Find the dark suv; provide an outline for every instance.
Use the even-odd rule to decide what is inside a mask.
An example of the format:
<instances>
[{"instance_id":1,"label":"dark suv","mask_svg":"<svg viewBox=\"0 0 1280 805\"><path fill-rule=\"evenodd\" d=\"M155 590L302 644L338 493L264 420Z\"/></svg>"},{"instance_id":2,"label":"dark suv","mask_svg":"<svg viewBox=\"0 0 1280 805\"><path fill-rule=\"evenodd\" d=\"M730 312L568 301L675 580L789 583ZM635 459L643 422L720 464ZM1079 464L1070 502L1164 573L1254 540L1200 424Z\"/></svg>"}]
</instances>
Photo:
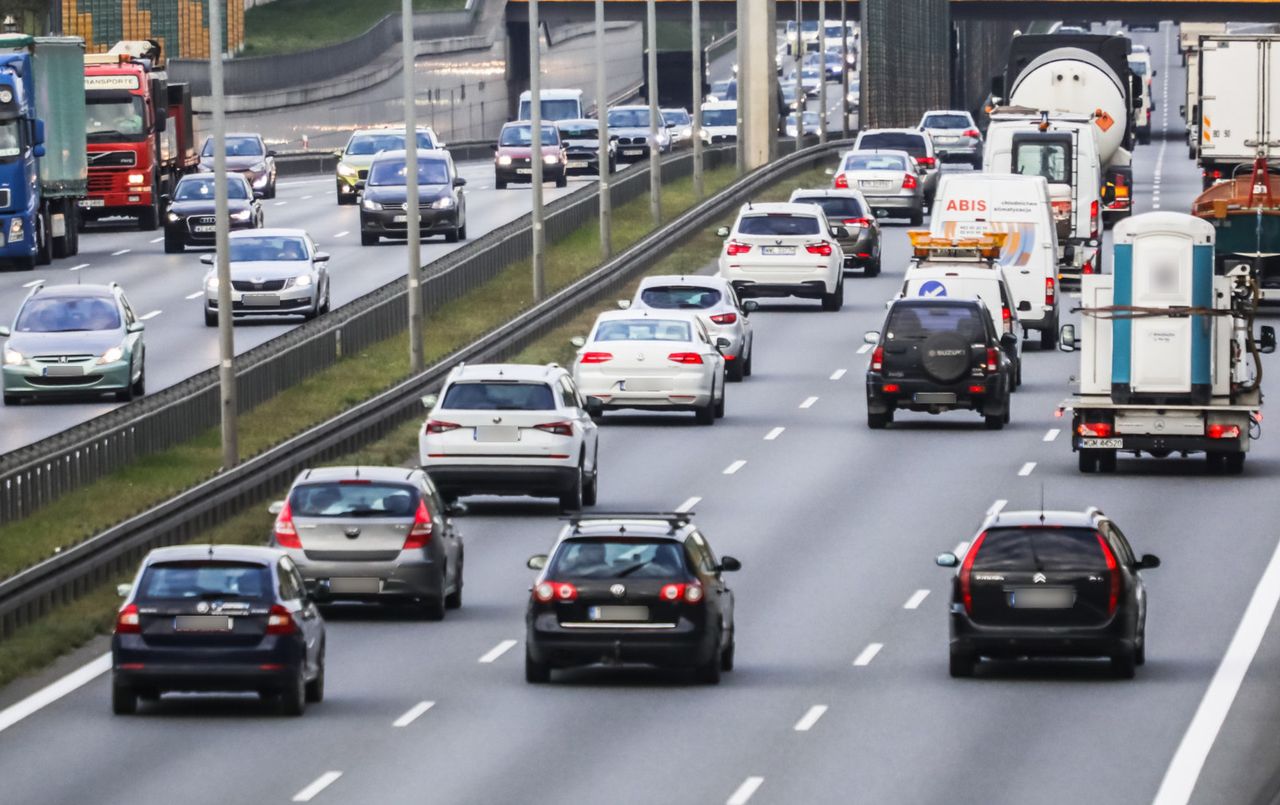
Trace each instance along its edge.
<instances>
[{"instance_id":1,"label":"dark suv","mask_svg":"<svg viewBox=\"0 0 1280 805\"><path fill-rule=\"evenodd\" d=\"M947 552L937 557L938 566L956 568L950 607L950 674L954 677L971 676L980 657L1065 656L1109 657L1115 675L1129 679L1145 661L1146 592L1139 571L1159 567L1161 560L1149 554L1137 559L1121 530L1097 508L1083 512L1043 511L1002 512L988 517L962 557Z\"/></svg>"},{"instance_id":2,"label":"dark suv","mask_svg":"<svg viewBox=\"0 0 1280 805\"><path fill-rule=\"evenodd\" d=\"M880 429L891 423L898 408L935 414L946 410L967 409L981 413L988 429L1001 429L1010 419L1010 394L1014 385L1015 367L1009 355L1018 337L1013 333L999 334L985 305L979 300L922 299L917 297L893 301L881 332L866 332L865 341L874 346L866 377L868 427Z\"/></svg>"}]
</instances>

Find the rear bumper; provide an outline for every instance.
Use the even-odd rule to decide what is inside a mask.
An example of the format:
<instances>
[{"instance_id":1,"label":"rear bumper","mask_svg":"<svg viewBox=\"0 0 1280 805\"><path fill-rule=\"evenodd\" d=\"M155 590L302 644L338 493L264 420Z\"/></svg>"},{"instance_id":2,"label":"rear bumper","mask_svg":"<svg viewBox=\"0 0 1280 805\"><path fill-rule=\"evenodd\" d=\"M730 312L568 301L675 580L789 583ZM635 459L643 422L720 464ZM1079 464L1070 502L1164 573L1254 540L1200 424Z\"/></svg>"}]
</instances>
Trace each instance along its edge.
<instances>
[{"instance_id":1,"label":"rear bumper","mask_svg":"<svg viewBox=\"0 0 1280 805\"><path fill-rule=\"evenodd\" d=\"M303 651L300 641L291 637L264 636L259 647L237 648L203 648L147 647L139 635L118 635L112 638L112 675L116 684L159 691L226 691L279 690L292 683L303 664Z\"/></svg>"},{"instance_id":2,"label":"rear bumper","mask_svg":"<svg viewBox=\"0 0 1280 805\"><path fill-rule=\"evenodd\" d=\"M1024 626L1014 627L996 627L975 624L959 605L953 605L950 620L950 641L953 646L978 655L994 657L1043 656L1106 656L1136 639L1135 630L1120 615L1101 625L1028 628Z\"/></svg>"},{"instance_id":3,"label":"rear bumper","mask_svg":"<svg viewBox=\"0 0 1280 805\"><path fill-rule=\"evenodd\" d=\"M794 272L794 279L787 277L781 272L753 271L752 275L758 278L746 278L742 272L722 271L721 275L728 279L740 297L746 298L761 297L787 297L792 296L817 299L828 293L833 293L837 284L835 279L824 276L817 276L817 272L800 271Z\"/></svg>"},{"instance_id":4,"label":"rear bumper","mask_svg":"<svg viewBox=\"0 0 1280 805\"><path fill-rule=\"evenodd\" d=\"M844 257L844 268L853 268L865 265L875 261L877 249L876 239L871 230L864 229L858 237L839 241Z\"/></svg>"},{"instance_id":5,"label":"rear bumper","mask_svg":"<svg viewBox=\"0 0 1280 805\"><path fill-rule=\"evenodd\" d=\"M878 195L864 194L869 207L880 217L887 217L887 213L923 213L924 203L923 197L919 195Z\"/></svg>"},{"instance_id":6,"label":"rear bumper","mask_svg":"<svg viewBox=\"0 0 1280 805\"><path fill-rule=\"evenodd\" d=\"M1002 375L985 375L981 377L966 377L954 384L941 384L922 379L908 379L886 378L879 374L868 372L866 386L868 412L883 413L898 409L935 413L948 410L974 410L987 414L1004 413L1006 407ZM955 398L951 401L925 401L917 396L922 394L950 394ZM897 384L898 391L884 391L885 384ZM984 389L979 393L971 391L969 386L980 386Z\"/></svg>"},{"instance_id":7,"label":"rear bumper","mask_svg":"<svg viewBox=\"0 0 1280 805\"><path fill-rule=\"evenodd\" d=\"M1247 435L1234 439L1211 439L1203 436L1149 435L1122 434L1105 440L1087 439L1076 434L1072 438L1072 451L1112 449L1122 452L1133 452L1137 451L1158 454L1185 453L1223 453L1248 452L1250 442ZM1096 443L1100 441L1113 442L1118 439L1122 445L1115 447L1099 447ZM1242 426L1242 433L1248 434L1248 424ZM1088 444L1091 440L1095 444Z\"/></svg>"},{"instance_id":8,"label":"rear bumper","mask_svg":"<svg viewBox=\"0 0 1280 805\"><path fill-rule=\"evenodd\" d=\"M439 490L443 493L460 496L482 494L507 495L555 496L575 485L577 478L577 456L569 465L512 466L506 465L465 465L438 463L428 458L423 466Z\"/></svg>"},{"instance_id":9,"label":"rear bumper","mask_svg":"<svg viewBox=\"0 0 1280 805\"><path fill-rule=\"evenodd\" d=\"M409 560L363 561L314 560L306 557L305 551L291 549L287 551L301 572L307 589L317 602L344 601L380 601L402 599L431 598L440 595L444 577L439 565L417 552L413 552ZM332 579L365 579L378 578L381 582L380 591L361 593L334 593L331 589Z\"/></svg>"},{"instance_id":10,"label":"rear bumper","mask_svg":"<svg viewBox=\"0 0 1280 805\"><path fill-rule=\"evenodd\" d=\"M554 614L540 614L527 628L527 647L530 655L535 661L559 668L577 667L599 663L619 664L630 663L669 667L691 668L709 662L719 651L718 636L714 631L684 619L671 628L653 629L596 629L565 627L558 623Z\"/></svg>"},{"instance_id":11,"label":"rear bumper","mask_svg":"<svg viewBox=\"0 0 1280 805\"><path fill-rule=\"evenodd\" d=\"M361 232L374 233L382 235L404 237L408 228L407 220L395 221L396 217L406 218L404 211L381 211L371 212L362 209L360 214ZM456 208L438 210L427 208L420 209L420 231L424 234L448 232L457 228L459 223L458 209Z\"/></svg>"},{"instance_id":12,"label":"rear bumper","mask_svg":"<svg viewBox=\"0 0 1280 805\"><path fill-rule=\"evenodd\" d=\"M495 180L509 183L532 183L532 173L520 173L519 170L532 170L532 167L509 168L495 168ZM562 177L566 176L566 170L563 162L559 162L553 165L543 164L543 178L544 182L557 180Z\"/></svg>"}]
</instances>

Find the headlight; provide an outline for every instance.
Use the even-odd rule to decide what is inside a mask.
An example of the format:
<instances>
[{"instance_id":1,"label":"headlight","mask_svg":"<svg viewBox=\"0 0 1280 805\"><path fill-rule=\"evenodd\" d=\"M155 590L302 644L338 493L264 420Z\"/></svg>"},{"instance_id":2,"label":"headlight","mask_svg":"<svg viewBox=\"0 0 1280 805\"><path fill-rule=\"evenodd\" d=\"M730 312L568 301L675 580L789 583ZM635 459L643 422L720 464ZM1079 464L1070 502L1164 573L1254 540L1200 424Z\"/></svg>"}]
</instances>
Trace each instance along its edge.
<instances>
[{"instance_id":1,"label":"headlight","mask_svg":"<svg viewBox=\"0 0 1280 805\"><path fill-rule=\"evenodd\" d=\"M11 221L8 240L11 243L22 241L24 237L24 233L23 222L21 218L15 216Z\"/></svg>"},{"instance_id":2,"label":"headlight","mask_svg":"<svg viewBox=\"0 0 1280 805\"><path fill-rule=\"evenodd\" d=\"M172 223L176 223L182 221L181 216L173 212L168 212L167 217L168 221Z\"/></svg>"},{"instance_id":3,"label":"headlight","mask_svg":"<svg viewBox=\"0 0 1280 805\"><path fill-rule=\"evenodd\" d=\"M205 286L208 291L215 292L219 289L219 280L216 274L211 274L205 278Z\"/></svg>"},{"instance_id":4,"label":"headlight","mask_svg":"<svg viewBox=\"0 0 1280 805\"><path fill-rule=\"evenodd\" d=\"M124 350L122 346L117 345L112 347L107 350L97 359L96 363L102 365L112 363L121 360L124 354Z\"/></svg>"},{"instance_id":5,"label":"headlight","mask_svg":"<svg viewBox=\"0 0 1280 805\"><path fill-rule=\"evenodd\" d=\"M16 350L6 347L4 351L4 365L11 366L21 365L25 360L23 355Z\"/></svg>"},{"instance_id":6,"label":"headlight","mask_svg":"<svg viewBox=\"0 0 1280 805\"><path fill-rule=\"evenodd\" d=\"M339 162L337 166L337 172L339 176L351 178L356 178L358 175L358 171L352 167L343 162Z\"/></svg>"},{"instance_id":7,"label":"headlight","mask_svg":"<svg viewBox=\"0 0 1280 805\"><path fill-rule=\"evenodd\" d=\"M430 204L431 208L436 209L452 209L455 205L454 199L450 196L446 196L436 200Z\"/></svg>"},{"instance_id":8,"label":"headlight","mask_svg":"<svg viewBox=\"0 0 1280 805\"><path fill-rule=\"evenodd\" d=\"M254 173L261 173L266 171L267 167L264 161L251 166L249 170Z\"/></svg>"},{"instance_id":9,"label":"headlight","mask_svg":"<svg viewBox=\"0 0 1280 805\"><path fill-rule=\"evenodd\" d=\"M127 179L128 183L132 185L142 185L146 180L145 174L139 173L129 173Z\"/></svg>"},{"instance_id":10,"label":"headlight","mask_svg":"<svg viewBox=\"0 0 1280 805\"><path fill-rule=\"evenodd\" d=\"M366 197L364 197L361 204L362 208L369 211L376 211L381 209L381 204Z\"/></svg>"},{"instance_id":11,"label":"headlight","mask_svg":"<svg viewBox=\"0 0 1280 805\"><path fill-rule=\"evenodd\" d=\"M497 164L503 166L508 166L512 164L512 160L510 156L506 155L500 155L497 160Z\"/></svg>"},{"instance_id":12,"label":"headlight","mask_svg":"<svg viewBox=\"0 0 1280 805\"><path fill-rule=\"evenodd\" d=\"M295 287L309 287L312 283L312 278L308 273L303 275L300 275L295 278L294 283Z\"/></svg>"},{"instance_id":13,"label":"headlight","mask_svg":"<svg viewBox=\"0 0 1280 805\"><path fill-rule=\"evenodd\" d=\"M246 209L241 211L230 214L230 219L234 221L249 221L253 213L251 209Z\"/></svg>"},{"instance_id":14,"label":"headlight","mask_svg":"<svg viewBox=\"0 0 1280 805\"><path fill-rule=\"evenodd\" d=\"M692 127L685 127L680 130L680 136L686 138L692 136Z\"/></svg>"},{"instance_id":15,"label":"headlight","mask_svg":"<svg viewBox=\"0 0 1280 805\"><path fill-rule=\"evenodd\" d=\"M558 155L545 155L543 159L544 164L552 165L556 164L560 161Z\"/></svg>"}]
</instances>

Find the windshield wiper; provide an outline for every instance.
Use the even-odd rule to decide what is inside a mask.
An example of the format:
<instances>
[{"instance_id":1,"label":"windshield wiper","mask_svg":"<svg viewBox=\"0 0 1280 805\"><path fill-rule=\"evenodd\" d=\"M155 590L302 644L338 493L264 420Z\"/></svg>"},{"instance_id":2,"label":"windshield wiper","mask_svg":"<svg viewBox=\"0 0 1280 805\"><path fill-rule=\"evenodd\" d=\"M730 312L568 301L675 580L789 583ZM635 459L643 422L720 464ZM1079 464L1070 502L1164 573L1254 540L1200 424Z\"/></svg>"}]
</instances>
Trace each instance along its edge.
<instances>
[{"instance_id":1,"label":"windshield wiper","mask_svg":"<svg viewBox=\"0 0 1280 805\"><path fill-rule=\"evenodd\" d=\"M626 568L614 575L614 578L623 578L649 565L652 560L649 560Z\"/></svg>"}]
</instances>

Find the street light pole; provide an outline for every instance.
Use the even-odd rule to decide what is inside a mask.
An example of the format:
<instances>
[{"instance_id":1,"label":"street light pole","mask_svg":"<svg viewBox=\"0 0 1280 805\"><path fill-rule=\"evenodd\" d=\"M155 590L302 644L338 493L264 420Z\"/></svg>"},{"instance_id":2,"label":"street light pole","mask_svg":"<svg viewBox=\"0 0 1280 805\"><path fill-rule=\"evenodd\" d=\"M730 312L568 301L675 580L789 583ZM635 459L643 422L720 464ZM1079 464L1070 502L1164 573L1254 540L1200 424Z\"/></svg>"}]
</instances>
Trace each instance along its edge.
<instances>
[{"instance_id":1,"label":"street light pole","mask_svg":"<svg viewBox=\"0 0 1280 805\"><path fill-rule=\"evenodd\" d=\"M704 196L703 155L703 145L701 137L702 119L701 113L703 80L702 45L700 13L700 0L691 0L691 14L692 40L691 44L692 70L692 138L693 160L693 184L695 199L701 200Z\"/></svg>"},{"instance_id":2,"label":"street light pole","mask_svg":"<svg viewBox=\"0 0 1280 805\"><path fill-rule=\"evenodd\" d=\"M804 89L802 71L803 73L803 41L802 20L803 22L801 0L795 0L795 16L796 38L795 48L793 53L796 85L796 107L795 112L796 124L795 151L799 151L803 146L803 114L807 107L807 94Z\"/></svg>"},{"instance_id":3,"label":"street light pole","mask_svg":"<svg viewBox=\"0 0 1280 805\"><path fill-rule=\"evenodd\" d=\"M841 94L840 107L842 111L841 118L841 125L842 139L849 139L849 109L848 105L849 85L849 74L852 66L849 61L849 38L847 8L847 0L839 0L841 15L841 37L842 41L841 56L843 62L842 67Z\"/></svg>"},{"instance_id":4,"label":"street light pole","mask_svg":"<svg viewBox=\"0 0 1280 805\"><path fill-rule=\"evenodd\" d=\"M238 464L237 404L232 300L229 258L229 220L226 157L226 128L222 55L223 49L223 27L222 0L210 0L208 7L210 46L210 79L212 95L214 138L215 218L215 252L217 281L219 344L219 372L222 464L223 470L229 470Z\"/></svg>"},{"instance_id":5,"label":"street light pole","mask_svg":"<svg viewBox=\"0 0 1280 805\"><path fill-rule=\"evenodd\" d=\"M819 142L825 144L827 140L828 99L826 73L826 0L819 0L819 18L818 22L819 52ZM802 121L797 120L801 127L797 130L802 130Z\"/></svg>"},{"instance_id":6,"label":"street light pole","mask_svg":"<svg viewBox=\"0 0 1280 805\"><path fill-rule=\"evenodd\" d=\"M543 170L541 98L540 79L540 25L538 16L539 8L538 0L528 0L529 25L530 93L530 138L532 249L531 257L533 302L540 302L544 294L544 259Z\"/></svg>"},{"instance_id":7,"label":"street light pole","mask_svg":"<svg viewBox=\"0 0 1280 805\"><path fill-rule=\"evenodd\" d=\"M661 155L658 139L661 118L658 99L657 50L656 33L656 0L647 0L647 30L648 50L647 73L649 120L650 211L653 223L656 228L661 222Z\"/></svg>"},{"instance_id":8,"label":"street light pole","mask_svg":"<svg viewBox=\"0 0 1280 805\"><path fill-rule=\"evenodd\" d=\"M406 170L406 202L405 206L407 227L408 265L407 271L410 371L416 375L424 370L423 319L423 298L421 284L420 205L418 173L415 74L415 46L412 0L402 0L402 51L404 83L405 164Z\"/></svg>"},{"instance_id":9,"label":"street light pole","mask_svg":"<svg viewBox=\"0 0 1280 805\"><path fill-rule=\"evenodd\" d=\"M596 101L598 125L598 155L599 232L601 256L603 262L612 256L610 170L608 124L608 92L607 85L604 0L595 0L596 72Z\"/></svg>"},{"instance_id":10,"label":"street light pole","mask_svg":"<svg viewBox=\"0 0 1280 805\"><path fill-rule=\"evenodd\" d=\"M746 134L744 124L744 107L751 91L750 78L745 69L745 46L746 38L742 35L746 28L746 2L736 2L737 24L736 59L738 66L737 84L736 122L735 153L735 169L737 176L746 173L746 155L745 146Z\"/></svg>"}]
</instances>

